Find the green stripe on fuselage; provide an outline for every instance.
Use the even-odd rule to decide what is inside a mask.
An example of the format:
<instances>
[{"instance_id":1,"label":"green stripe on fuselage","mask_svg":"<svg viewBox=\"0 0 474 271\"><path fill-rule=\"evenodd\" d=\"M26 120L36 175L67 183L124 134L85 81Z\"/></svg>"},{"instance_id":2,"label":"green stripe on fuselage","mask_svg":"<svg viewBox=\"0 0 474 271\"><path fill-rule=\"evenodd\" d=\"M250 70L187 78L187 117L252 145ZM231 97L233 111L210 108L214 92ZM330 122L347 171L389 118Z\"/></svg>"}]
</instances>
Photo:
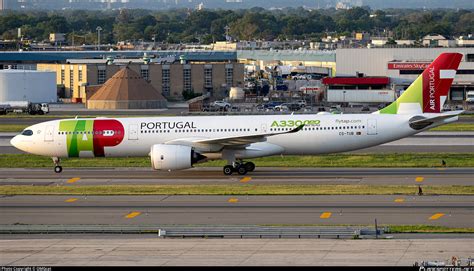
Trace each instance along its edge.
<instances>
[{"instance_id":1,"label":"green stripe on fuselage","mask_svg":"<svg viewBox=\"0 0 474 271\"><path fill-rule=\"evenodd\" d=\"M80 151L93 151L93 120L69 120L65 121L60 121L59 130L61 132L67 132L67 149L69 157L79 157Z\"/></svg>"}]
</instances>

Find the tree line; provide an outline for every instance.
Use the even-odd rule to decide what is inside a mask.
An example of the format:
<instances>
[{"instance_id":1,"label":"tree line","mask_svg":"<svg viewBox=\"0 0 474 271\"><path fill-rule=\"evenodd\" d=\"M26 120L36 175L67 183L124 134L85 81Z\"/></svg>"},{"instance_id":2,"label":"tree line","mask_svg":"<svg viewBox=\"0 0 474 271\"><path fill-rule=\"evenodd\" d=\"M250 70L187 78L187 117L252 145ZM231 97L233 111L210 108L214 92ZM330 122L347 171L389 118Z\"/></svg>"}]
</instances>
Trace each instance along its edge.
<instances>
[{"instance_id":1,"label":"tree line","mask_svg":"<svg viewBox=\"0 0 474 271\"><path fill-rule=\"evenodd\" d=\"M302 8L287 8L279 10L268 10L261 8L256 8L241 10L201 10L179 9L164 11L155 11L139 9L127 9L107 11L68 10L60 11L28 11L24 12L4 11L0 13L0 34L2 39L7 40L17 39L17 29L21 28L22 37L36 41L48 40L49 33L66 33L69 44L74 40L76 44L95 44L97 37L96 27L101 26L101 42L114 44L120 41L135 41L140 40L173 43L198 43L206 44L225 40L228 33L234 40L288 40L301 39L317 41L328 35L336 36L343 35L350 36L355 32L367 32L374 36L384 36L396 39L419 39L428 34L439 34L449 37L474 33L474 12L470 10L441 9L435 10L398 9L372 10L367 7L356 7L348 10L325 9L321 10L310 10Z\"/></svg>"}]
</instances>

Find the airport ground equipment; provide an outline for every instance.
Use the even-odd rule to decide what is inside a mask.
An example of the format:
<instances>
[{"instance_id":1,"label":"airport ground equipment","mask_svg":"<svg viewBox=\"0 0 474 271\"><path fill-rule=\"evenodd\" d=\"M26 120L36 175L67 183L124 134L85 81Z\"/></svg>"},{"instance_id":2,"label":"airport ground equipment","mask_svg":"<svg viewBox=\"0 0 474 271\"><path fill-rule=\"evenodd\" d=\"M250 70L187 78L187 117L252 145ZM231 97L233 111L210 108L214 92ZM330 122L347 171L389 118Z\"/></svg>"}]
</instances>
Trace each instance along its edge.
<instances>
[{"instance_id":1,"label":"airport ground equipment","mask_svg":"<svg viewBox=\"0 0 474 271\"><path fill-rule=\"evenodd\" d=\"M34 103L27 101L6 101L8 102L4 102L0 103L0 114L5 114L13 112L14 113L27 113L31 115L43 115L49 113L49 105L46 103Z\"/></svg>"}]
</instances>

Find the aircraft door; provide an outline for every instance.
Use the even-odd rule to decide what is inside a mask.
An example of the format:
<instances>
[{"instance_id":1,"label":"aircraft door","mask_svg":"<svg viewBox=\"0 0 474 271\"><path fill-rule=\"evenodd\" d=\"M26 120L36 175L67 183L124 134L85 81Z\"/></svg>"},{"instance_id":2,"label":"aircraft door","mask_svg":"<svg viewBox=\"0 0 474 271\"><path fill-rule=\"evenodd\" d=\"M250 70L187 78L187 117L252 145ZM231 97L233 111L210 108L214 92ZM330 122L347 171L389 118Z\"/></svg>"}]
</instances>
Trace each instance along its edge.
<instances>
[{"instance_id":1,"label":"aircraft door","mask_svg":"<svg viewBox=\"0 0 474 271\"><path fill-rule=\"evenodd\" d=\"M262 133L267 133L267 125L265 124L263 124L262 123L261 128Z\"/></svg>"},{"instance_id":2,"label":"aircraft door","mask_svg":"<svg viewBox=\"0 0 474 271\"><path fill-rule=\"evenodd\" d=\"M129 126L128 139L131 140L138 140L138 125L136 124L130 124Z\"/></svg>"},{"instance_id":3,"label":"aircraft door","mask_svg":"<svg viewBox=\"0 0 474 271\"><path fill-rule=\"evenodd\" d=\"M368 135L377 135L377 120L375 119L368 119L367 127L368 129Z\"/></svg>"},{"instance_id":4,"label":"aircraft door","mask_svg":"<svg viewBox=\"0 0 474 271\"><path fill-rule=\"evenodd\" d=\"M50 125L46 126L46 128L44 137L44 141L46 142L50 142L54 141L54 126Z\"/></svg>"}]
</instances>

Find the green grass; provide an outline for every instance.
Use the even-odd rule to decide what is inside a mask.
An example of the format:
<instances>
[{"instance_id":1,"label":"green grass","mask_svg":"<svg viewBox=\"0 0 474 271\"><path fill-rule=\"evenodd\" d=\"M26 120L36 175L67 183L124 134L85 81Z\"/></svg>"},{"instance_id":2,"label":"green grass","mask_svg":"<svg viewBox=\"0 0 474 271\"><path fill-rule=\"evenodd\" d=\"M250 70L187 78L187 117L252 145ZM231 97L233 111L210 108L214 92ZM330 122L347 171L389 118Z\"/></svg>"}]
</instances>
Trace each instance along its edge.
<instances>
[{"instance_id":1,"label":"green grass","mask_svg":"<svg viewBox=\"0 0 474 271\"><path fill-rule=\"evenodd\" d=\"M474 123L452 123L448 124L436 127L437 128L430 129L430 131L474 131Z\"/></svg>"},{"instance_id":2,"label":"green grass","mask_svg":"<svg viewBox=\"0 0 474 271\"><path fill-rule=\"evenodd\" d=\"M418 191L418 185L272 185L245 184L205 185L199 185L94 185L46 186L4 185L0 186L0 195L415 195ZM448 185L427 185L422 188L425 195L474 195L474 186Z\"/></svg>"},{"instance_id":3,"label":"green grass","mask_svg":"<svg viewBox=\"0 0 474 271\"><path fill-rule=\"evenodd\" d=\"M446 161L447 165L451 167L470 167L474 166L474 153L469 153L465 154L449 153L389 153L385 154L335 154L311 156L276 156L253 159L251 160L258 166L281 167L433 167L440 166L442 158ZM201 164L204 166L224 166L226 161L217 160Z\"/></svg>"},{"instance_id":4,"label":"green grass","mask_svg":"<svg viewBox=\"0 0 474 271\"><path fill-rule=\"evenodd\" d=\"M425 225L381 225L383 226L381 227L386 226L390 229L389 233L474 233L474 228L453 228L441 226Z\"/></svg>"},{"instance_id":5,"label":"green grass","mask_svg":"<svg viewBox=\"0 0 474 271\"><path fill-rule=\"evenodd\" d=\"M439 167L442 159L446 161L448 167L474 167L474 153L388 153L386 154L335 154L311 156L276 156L253 159L251 160L259 167L352 167L356 168L361 167L381 167L385 168L396 167ZM132 157L128 158L72 158L62 159L62 167L68 167L78 168L85 167L150 167L151 163L149 157ZM27 154L0 154L0 168L35 168L52 167L53 165L51 158ZM221 160L217 160L195 165L199 167L221 167L227 163Z\"/></svg>"},{"instance_id":6,"label":"green grass","mask_svg":"<svg viewBox=\"0 0 474 271\"><path fill-rule=\"evenodd\" d=\"M378 225L379 229L385 228L389 230L385 234L404 233L441 233L439 234L448 233L474 233L474 228L454 228L442 226L424 225L399 225L387 224ZM326 227L329 225L317 224L263 224L258 226L271 227ZM340 224L336 225L332 225L330 226L347 227L362 227L372 229L374 229L374 225L368 225L346 224Z\"/></svg>"},{"instance_id":7,"label":"green grass","mask_svg":"<svg viewBox=\"0 0 474 271\"><path fill-rule=\"evenodd\" d=\"M0 122L0 132L19 132L23 130L30 125L18 124L1 124ZM1 123L1 119L0 121Z\"/></svg>"}]
</instances>

